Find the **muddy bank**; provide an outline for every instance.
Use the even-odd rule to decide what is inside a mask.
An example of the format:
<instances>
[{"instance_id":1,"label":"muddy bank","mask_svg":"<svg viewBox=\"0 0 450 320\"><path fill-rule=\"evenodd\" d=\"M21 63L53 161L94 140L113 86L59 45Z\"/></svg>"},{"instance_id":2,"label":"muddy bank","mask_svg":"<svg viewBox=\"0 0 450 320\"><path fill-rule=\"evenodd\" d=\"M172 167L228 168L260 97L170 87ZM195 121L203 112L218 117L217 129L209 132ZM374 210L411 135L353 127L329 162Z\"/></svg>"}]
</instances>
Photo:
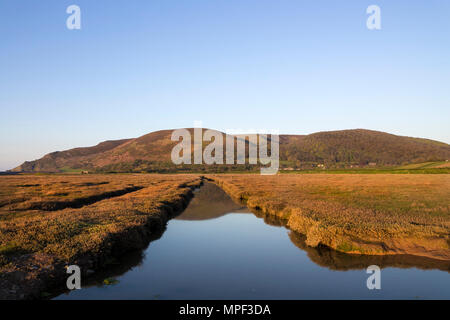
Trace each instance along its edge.
<instances>
[{"instance_id":1,"label":"muddy bank","mask_svg":"<svg viewBox=\"0 0 450 320\"><path fill-rule=\"evenodd\" d=\"M316 248L320 246L324 246L344 254L371 256L399 255L406 256L417 256L445 262L439 269L447 271L450 255L448 234L424 236L419 237L412 231L408 236L394 237L388 236L384 237L374 236L370 232L354 235L351 227L342 228L331 225L324 225L319 218L312 218L302 213L302 208L294 207L280 200L272 201L261 196L256 196L248 189L225 180L219 177L210 176L206 178L220 187L236 201L244 203L253 211L262 216L268 221L273 220L274 225L281 224L298 233L304 235L304 246ZM351 209L344 214L351 215ZM277 218L268 218L272 216Z\"/></svg>"},{"instance_id":2,"label":"muddy bank","mask_svg":"<svg viewBox=\"0 0 450 320\"><path fill-rule=\"evenodd\" d=\"M289 236L292 243L301 250L306 252L311 261L323 267L333 270L337 270L341 271L366 269L370 265L376 265L382 268L392 267L399 268L418 268L424 270L431 270L435 269L443 271L450 272L450 261L434 259L425 257L405 254L389 255L369 255L344 253L333 249L327 246L320 244L316 246L311 246L306 243L307 239L306 235L297 232L288 227L289 219L279 217L272 214L267 214L260 210L253 209L253 213L259 218L263 219L266 224L274 226L284 227L290 229Z\"/></svg>"},{"instance_id":3,"label":"muddy bank","mask_svg":"<svg viewBox=\"0 0 450 320\"><path fill-rule=\"evenodd\" d=\"M354 270L365 270L370 265L376 265L383 269L391 267L396 268L417 268L423 270L438 270L450 272L450 261L433 259L425 257L409 255L367 255L343 253L322 245L315 247L308 246L306 243L306 236L291 230L289 233L289 238L294 245L307 253L308 257L316 264L329 269L341 271Z\"/></svg>"},{"instance_id":4,"label":"muddy bank","mask_svg":"<svg viewBox=\"0 0 450 320\"><path fill-rule=\"evenodd\" d=\"M182 212L186 207L193 196L193 190L203 184L203 179L198 179L192 182L180 184L176 188L171 189L171 196L167 199L157 199L146 207L133 209L140 216L144 217L138 224L119 226L102 240L99 246L75 256L67 261L45 252L25 253L11 257L9 261L3 265L0 275L0 299L43 299L50 298L65 289L66 281L68 275L65 268L69 265L78 265L81 270L83 279L110 265L112 261L130 251L145 248L151 241L160 237L164 230L168 221ZM126 203L130 200L118 197L114 200ZM124 210L121 206L117 210ZM73 246L78 246L75 241Z\"/></svg>"}]
</instances>

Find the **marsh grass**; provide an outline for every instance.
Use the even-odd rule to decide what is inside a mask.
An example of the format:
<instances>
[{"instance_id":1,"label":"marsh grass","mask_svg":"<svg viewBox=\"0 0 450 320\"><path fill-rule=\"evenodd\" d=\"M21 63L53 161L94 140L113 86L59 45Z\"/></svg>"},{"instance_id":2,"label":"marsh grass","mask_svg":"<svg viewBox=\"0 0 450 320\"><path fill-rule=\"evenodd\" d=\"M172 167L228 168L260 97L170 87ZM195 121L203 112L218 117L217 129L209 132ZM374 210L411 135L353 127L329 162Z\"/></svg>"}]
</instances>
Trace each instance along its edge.
<instances>
[{"instance_id":1,"label":"marsh grass","mask_svg":"<svg viewBox=\"0 0 450 320\"><path fill-rule=\"evenodd\" d=\"M7 280L1 276L11 274L18 270L27 273L28 281L39 278L40 266L36 272L29 268L38 261L40 265L73 264L84 264L86 270L98 268L112 261L115 256L130 250L145 247L153 233L160 231L171 216L181 211L187 203L193 188L200 186L201 180L199 176L191 175L93 175L88 177L78 176L17 176L0 178L0 199L8 204L0 208L0 282ZM36 202L41 204L74 201L88 198L97 200L75 208L65 207L49 210L35 209ZM25 200L19 202L10 202L8 197ZM24 189L23 184L33 185ZM130 190L124 194L118 190ZM107 198L102 198L106 194L110 194ZM67 195L55 195L63 193Z\"/></svg>"},{"instance_id":2,"label":"marsh grass","mask_svg":"<svg viewBox=\"0 0 450 320\"><path fill-rule=\"evenodd\" d=\"M246 202L249 207L287 219L289 227L307 236L306 244L313 246L322 244L343 252L371 254L415 254L450 260L449 240L450 230L450 176L445 174L440 175L346 174L284 174L275 176L243 175L212 175L207 177L213 180L233 197Z\"/></svg>"}]
</instances>

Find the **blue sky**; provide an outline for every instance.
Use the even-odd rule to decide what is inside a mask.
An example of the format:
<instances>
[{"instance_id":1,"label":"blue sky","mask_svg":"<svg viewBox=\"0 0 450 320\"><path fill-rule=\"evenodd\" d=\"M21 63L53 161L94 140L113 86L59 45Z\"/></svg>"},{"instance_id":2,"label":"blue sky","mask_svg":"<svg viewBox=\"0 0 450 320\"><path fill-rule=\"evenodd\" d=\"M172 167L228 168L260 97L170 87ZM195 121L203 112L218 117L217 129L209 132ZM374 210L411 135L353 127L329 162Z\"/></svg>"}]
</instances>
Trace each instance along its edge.
<instances>
[{"instance_id":1,"label":"blue sky","mask_svg":"<svg viewBox=\"0 0 450 320\"><path fill-rule=\"evenodd\" d=\"M450 143L450 2L446 0L395 1L275 0L187 0L114 1L60 0L50 1L0 0L0 170L5 170L53 151L96 144L104 140L136 137L159 129L192 127L195 120L201 120L206 128L268 130L277 129L282 133L306 134L319 131L358 128L372 129L403 135L430 138ZM381 7L382 30L372 31L366 28L366 9L371 3ZM81 7L81 30L68 30L66 8L73 3Z\"/></svg>"}]
</instances>

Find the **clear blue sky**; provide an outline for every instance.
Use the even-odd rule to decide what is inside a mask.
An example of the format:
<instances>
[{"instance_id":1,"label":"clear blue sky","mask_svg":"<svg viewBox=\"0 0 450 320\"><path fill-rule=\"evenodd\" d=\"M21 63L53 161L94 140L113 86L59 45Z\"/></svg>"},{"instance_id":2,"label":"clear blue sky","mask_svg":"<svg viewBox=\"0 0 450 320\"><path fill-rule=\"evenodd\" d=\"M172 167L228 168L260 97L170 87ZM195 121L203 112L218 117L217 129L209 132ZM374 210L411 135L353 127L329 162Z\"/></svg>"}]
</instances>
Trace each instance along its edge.
<instances>
[{"instance_id":1,"label":"clear blue sky","mask_svg":"<svg viewBox=\"0 0 450 320\"><path fill-rule=\"evenodd\" d=\"M263 130L278 129L282 133L306 134L319 131L355 128L366 128L404 135L430 138L450 143L450 0L395 1L335 0L149 0L145 1L63 0L0 0L0 170L5 170L53 151L96 144L103 140L136 137L155 130L193 126L194 120L202 120L204 126L217 129L248 129ZM382 31L371 31L366 28L366 8L372 4L381 6ZM72 4L80 5L82 30L66 29L66 8Z\"/></svg>"}]
</instances>

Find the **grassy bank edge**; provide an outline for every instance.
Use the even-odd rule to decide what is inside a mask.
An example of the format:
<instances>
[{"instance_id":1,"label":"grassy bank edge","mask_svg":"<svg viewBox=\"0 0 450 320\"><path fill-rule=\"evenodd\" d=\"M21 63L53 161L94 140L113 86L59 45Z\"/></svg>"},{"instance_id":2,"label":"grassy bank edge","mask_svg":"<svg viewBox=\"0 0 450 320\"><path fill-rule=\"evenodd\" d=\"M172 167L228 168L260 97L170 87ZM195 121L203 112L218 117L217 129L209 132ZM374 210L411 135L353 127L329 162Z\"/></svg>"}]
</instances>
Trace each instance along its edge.
<instances>
[{"instance_id":1,"label":"grassy bank edge","mask_svg":"<svg viewBox=\"0 0 450 320\"><path fill-rule=\"evenodd\" d=\"M214 183L225 191L229 196L235 200L245 204L250 210L263 212L263 214L275 216L286 221L286 227L300 234L306 236L306 243L308 246L315 247L322 245L342 253L362 255L407 255L424 257L444 261L450 261L450 239L434 238L436 239L420 239L416 237L402 238L376 239L364 239L360 237L350 236L338 228L322 228L320 221L311 219L302 215L300 208L294 208L287 206L282 209L270 207L263 202L253 200L251 195L247 192L243 192L233 185L222 180L217 176L206 175L207 180Z\"/></svg>"},{"instance_id":2,"label":"grassy bank edge","mask_svg":"<svg viewBox=\"0 0 450 320\"><path fill-rule=\"evenodd\" d=\"M65 269L69 265L76 265L80 267L82 275L82 279L97 271L107 267L109 262L132 250L144 249L153 240L159 238L164 231L168 221L181 213L187 206L194 195L192 191L203 184L203 177L199 177L194 182L178 184L178 195L170 202L165 201L158 207L158 211L146 217L145 223L122 230L109 235L101 244L102 250L98 252L86 252L69 261L45 257L47 265L36 269L31 274L20 271L0 273L0 296L0 300L24 300L50 298L62 292L68 276ZM35 268L30 266L38 265L44 255L40 253L32 253L20 257L19 265L26 266L28 270ZM18 278L25 277L25 285Z\"/></svg>"}]
</instances>

